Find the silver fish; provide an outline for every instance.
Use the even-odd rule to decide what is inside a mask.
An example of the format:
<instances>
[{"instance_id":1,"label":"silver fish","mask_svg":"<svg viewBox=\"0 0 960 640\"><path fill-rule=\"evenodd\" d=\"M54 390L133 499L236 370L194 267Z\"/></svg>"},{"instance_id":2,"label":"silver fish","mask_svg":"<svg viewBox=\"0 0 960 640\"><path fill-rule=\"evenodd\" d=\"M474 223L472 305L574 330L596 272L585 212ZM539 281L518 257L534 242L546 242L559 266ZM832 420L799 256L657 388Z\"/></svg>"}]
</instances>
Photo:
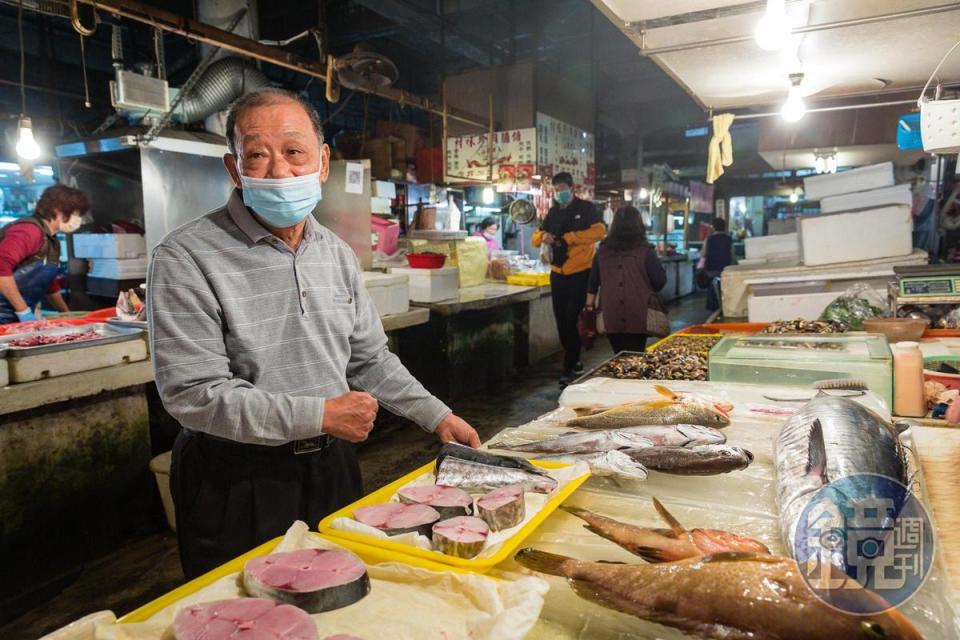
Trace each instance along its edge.
<instances>
[{"instance_id":1,"label":"silver fish","mask_svg":"<svg viewBox=\"0 0 960 640\"><path fill-rule=\"evenodd\" d=\"M647 469L641 464L622 451L613 450L604 452L560 454L541 458L546 461L567 462L571 463L586 462L590 468L592 474L601 477L610 477L616 480L642 481L646 479L648 474Z\"/></svg>"},{"instance_id":2,"label":"silver fish","mask_svg":"<svg viewBox=\"0 0 960 640\"><path fill-rule=\"evenodd\" d=\"M796 526L803 510L817 491L832 481L855 474L873 474L888 477L907 485L908 479L905 451L894 427L876 414L853 400L823 394L811 400L786 421L776 441L777 484L781 531L786 548L792 553Z\"/></svg>"},{"instance_id":3,"label":"silver fish","mask_svg":"<svg viewBox=\"0 0 960 640\"><path fill-rule=\"evenodd\" d=\"M489 448L521 452L540 453L580 453L597 452L653 446L686 447L707 444L723 444L726 440L726 436L716 429L697 425L680 424L676 425L648 425L587 432L570 432L542 440L516 445L493 443Z\"/></svg>"},{"instance_id":4,"label":"silver fish","mask_svg":"<svg viewBox=\"0 0 960 640\"><path fill-rule=\"evenodd\" d=\"M752 463L754 456L750 451L738 447L723 445L702 445L689 448L649 447L627 450L623 452L648 468L661 472L682 475L716 475L746 468Z\"/></svg>"},{"instance_id":5,"label":"silver fish","mask_svg":"<svg viewBox=\"0 0 960 640\"><path fill-rule=\"evenodd\" d=\"M558 481L545 473L532 472L524 469L489 465L448 455L438 463L436 475L436 484L457 487L469 492L488 491L508 485L519 484L528 490L540 493L549 493L558 487Z\"/></svg>"}]
</instances>

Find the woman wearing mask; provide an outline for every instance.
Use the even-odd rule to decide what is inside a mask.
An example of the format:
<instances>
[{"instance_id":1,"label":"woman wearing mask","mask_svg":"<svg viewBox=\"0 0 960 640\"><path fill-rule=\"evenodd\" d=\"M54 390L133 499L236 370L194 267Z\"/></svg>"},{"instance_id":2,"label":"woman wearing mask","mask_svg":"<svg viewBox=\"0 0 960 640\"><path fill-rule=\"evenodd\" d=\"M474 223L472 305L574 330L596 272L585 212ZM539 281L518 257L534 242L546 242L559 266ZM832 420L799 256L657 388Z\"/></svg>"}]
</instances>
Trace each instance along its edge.
<instances>
[{"instance_id":1,"label":"woman wearing mask","mask_svg":"<svg viewBox=\"0 0 960 640\"><path fill-rule=\"evenodd\" d=\"M0 324L35 320L34 309L45 295L56 311L65 312L69 309L61 294L61 284L58 277L60 254L60 244L56 237L59 232L72 233L80 227L82 217L89 208L89 201L81 191L62 185L54 185L45 190L38 201L33 215L10 224L0 230Z\"/></svg>"},{"instance_id":2,"label":"woman wearing mask","mask_svg":"<svg viewBox=\"0 0 960 640\"><path fill-rule=\"evenodd\" d=\"M617 211L607 236L602 242L593 262L589 280L586 307L592 311L601 288L600 305L609 341L614 352L629 351L645 351L647 339L647 311L656 293L664 287L667 281L666 273L653 248L647 241L646 233L639 210L631 206L624 206Z\"/></svg>"},{"instance_id":3,"label":"woman wearing mask","mask_svg":"<svg viewBox=\"0 0 960 640\"><path fill-rule=\"evenodd\" d=\"M488 254L501 249L500 245L497 239L497 233L499 226L497 220L491 216L483 219L474 235L485 239L488 249Z\"/></svg>"}]
</instances>

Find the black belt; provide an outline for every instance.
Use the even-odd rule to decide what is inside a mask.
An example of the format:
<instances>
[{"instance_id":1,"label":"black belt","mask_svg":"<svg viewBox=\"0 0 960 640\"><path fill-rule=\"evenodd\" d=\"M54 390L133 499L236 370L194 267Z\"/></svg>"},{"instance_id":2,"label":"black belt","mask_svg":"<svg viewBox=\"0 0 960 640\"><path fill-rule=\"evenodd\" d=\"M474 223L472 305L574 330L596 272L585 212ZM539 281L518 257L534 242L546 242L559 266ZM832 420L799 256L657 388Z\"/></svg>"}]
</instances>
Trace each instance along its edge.
<instances>
[{"instance_id":1,"label":"black belt","mask_svg":"<svg viewBox=\"0 0 960 640\"><path fill-rule=\"evenodd\" d=\"M320 452L329 447L333 442L333 438L328 435L322 435L310 438L293 441L277 446L273 446L244 443L190 429L184 428L187 433L194 437L213 442L219 446L225 445L229 448L239 451L286 455L292 454L297 455Z\"/></svg>"}]
</instances>

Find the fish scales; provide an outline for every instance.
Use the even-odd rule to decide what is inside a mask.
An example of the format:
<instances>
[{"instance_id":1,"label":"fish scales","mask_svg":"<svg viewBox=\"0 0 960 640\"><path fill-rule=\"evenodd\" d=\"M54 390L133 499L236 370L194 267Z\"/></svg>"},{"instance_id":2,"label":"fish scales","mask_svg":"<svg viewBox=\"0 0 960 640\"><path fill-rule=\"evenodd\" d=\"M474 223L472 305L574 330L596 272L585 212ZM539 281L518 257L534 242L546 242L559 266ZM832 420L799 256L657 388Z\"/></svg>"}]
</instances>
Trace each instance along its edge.
<instances>
[{"instance_id":1,"label":"fish scales","mask_svg":"<svg viewBox=\"0 0 960 640\"><path fill-rule=\"evenodd\" d=\"M808 471L814 422L819 420L825 453L825 476L830 481L857 474L875 474L894 479L906 485L908 481L905 452L894 428L877 414L851 399L831 396L823 394L811 400L786 421L779 434L775 445L776 457L778 500L781 516L781 533L787 549L793 550L794 530L802 512L812 496L824 485L822 478Z\"/></svg>"}]
</instances>

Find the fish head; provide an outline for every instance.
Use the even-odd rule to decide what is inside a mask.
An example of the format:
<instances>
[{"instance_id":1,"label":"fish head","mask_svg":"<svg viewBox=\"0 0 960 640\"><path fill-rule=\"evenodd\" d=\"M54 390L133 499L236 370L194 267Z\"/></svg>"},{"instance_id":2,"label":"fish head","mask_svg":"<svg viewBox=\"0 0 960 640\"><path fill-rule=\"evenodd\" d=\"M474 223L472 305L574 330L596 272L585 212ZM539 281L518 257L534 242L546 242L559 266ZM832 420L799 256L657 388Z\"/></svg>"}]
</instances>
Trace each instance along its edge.
<instances>
[{"instance_id":1,"label":"fish head","mask_svg":"<svg viewBox=\"0 0 960 640\"><path fill-rule=\"evenodd\" d=\"M726 437L720 432L710 427L706 427L698 425L683 424L679 424L676 429L689 439L691 443L695 445L708 444L722 444L726 442Z\"/></svg>"},{"instance_id":2,"label":"fish head","mask_svg":"<svg viewBox=\"0 0 960 640\"><path fill-rule=\"evenodd\" d=\"M697 413L702 425L714 428L722 428L730 425L729 409L724 408L731 406L725 403L715 403L705 402L700 404Z\"/></svg>"}]
</instances>

